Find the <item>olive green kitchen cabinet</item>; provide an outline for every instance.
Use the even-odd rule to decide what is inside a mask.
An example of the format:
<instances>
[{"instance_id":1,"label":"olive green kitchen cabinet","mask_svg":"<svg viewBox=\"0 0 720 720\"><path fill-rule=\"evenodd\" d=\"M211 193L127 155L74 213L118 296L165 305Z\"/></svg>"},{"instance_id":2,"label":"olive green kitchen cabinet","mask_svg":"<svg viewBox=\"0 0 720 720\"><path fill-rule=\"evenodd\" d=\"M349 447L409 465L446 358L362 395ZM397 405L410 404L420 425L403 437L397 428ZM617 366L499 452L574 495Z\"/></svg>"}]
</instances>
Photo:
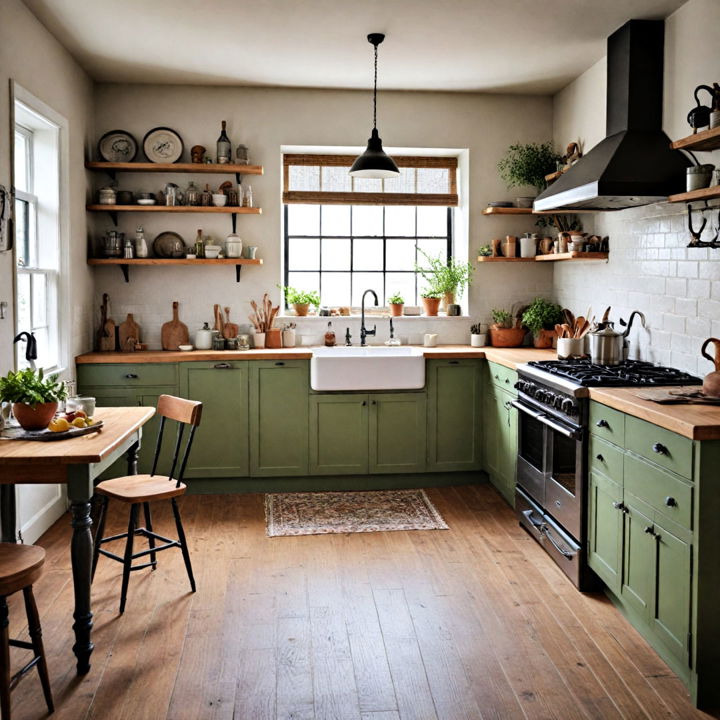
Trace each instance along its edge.
<instances>
[{"instance_id":1,"label":"olive green kitchen cabinet","mask_svg":"<svg viewBox=\"0 0 720 720\"><path fill-rule=\"evenodd\" d=\"M201 423L196 432L186 474L186 478L243 477L249 475L248 361L223 362L183 362L180 367L180 388L182 397L203 402Z\"/></svg>"},{"instance_id":2,"label":"olive green kitchen cabinet","mask_svg":"<svg viewBox=\"0 0 720 720\"><path fill-rule=\"evenodd\" d=\"M423 472L425 465L426 439L426 402L424 393L383 393L361 394L344 393L340 394L314 394L310 398L310 473L319 475L334 474L374 474Z\"/></svg>"},{"instance_id":3,"label":"olive green kitchen cabinet","mask_svg":"<svg viewBox=\"0 0 720 720\"><path fill-rule=\"evenodd\" d=\"M270 476L302 476L308 474L309 376L309 362L304 360L285 360L281 361L249 361L249 412L250 474L255 477Z\"/></svg>"},{"instance_id":4,"label":"olive green kitchen cabinet","mask_svg":"<svg viewBox=\"0 0 720 720\"><path fill-rule=\"evenodd\" d=\"M623 520L622 508L623 494L622 486L596 471L591 471L588 490L588 558L589 564L597 574L614 593L619 594L621 583Z\"/></svg>"},{"instance_id":5,"label":"olive green kitchen cabinet","mask_svg":"<svg viewBox=\"0 0 720 720\"><path fill-rule=\"evenodd\" d=\"M431 472L482 470L482 410L481 361L470 359L447 360L431 359L426 364L427 420L427 459L426 470Z\"/></svg>"}]
</instances>

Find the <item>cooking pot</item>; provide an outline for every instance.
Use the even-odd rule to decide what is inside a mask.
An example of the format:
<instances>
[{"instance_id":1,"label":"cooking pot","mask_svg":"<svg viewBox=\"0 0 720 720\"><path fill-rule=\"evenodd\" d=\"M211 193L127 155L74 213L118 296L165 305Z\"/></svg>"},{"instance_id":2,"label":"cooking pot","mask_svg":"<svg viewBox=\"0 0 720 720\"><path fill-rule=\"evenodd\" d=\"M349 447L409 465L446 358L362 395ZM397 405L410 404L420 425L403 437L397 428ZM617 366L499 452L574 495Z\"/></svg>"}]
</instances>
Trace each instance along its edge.
<instances>
[{"instance_id":1,"label":"cooking pot","mask_svg":"<svg viewBox=\"0 0 720 720\"><path fill-rule=\"evenodd\" d=\"M612 322L600 323L597 330L589 333L590 343L590 354L592 363L602 365L618 365L622 360L623 335L615 331Z\"/></svg>"}]
</instances>

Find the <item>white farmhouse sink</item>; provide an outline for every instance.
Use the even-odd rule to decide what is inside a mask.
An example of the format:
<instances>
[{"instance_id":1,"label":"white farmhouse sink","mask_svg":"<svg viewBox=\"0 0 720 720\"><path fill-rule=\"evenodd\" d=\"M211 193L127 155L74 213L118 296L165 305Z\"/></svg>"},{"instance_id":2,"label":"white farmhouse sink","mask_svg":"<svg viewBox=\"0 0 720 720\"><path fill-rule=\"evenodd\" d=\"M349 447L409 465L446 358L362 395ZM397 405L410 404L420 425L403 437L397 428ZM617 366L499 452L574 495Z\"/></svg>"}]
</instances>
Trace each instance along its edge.
<instances>
[{"instance_id":1,"label":"white farmhouse sink","mask_svg":"<svg viewBox=\"0 0 720 720\"><path fill-rule=\"evenodd\" d=\"M422 349L413 347L385 347L370 346L365 348L357 347L330 347L312 348L313 355L311 361L311 388L320 391L422 389L425 384L425 361Z\"/></svg>"}]
</instances>

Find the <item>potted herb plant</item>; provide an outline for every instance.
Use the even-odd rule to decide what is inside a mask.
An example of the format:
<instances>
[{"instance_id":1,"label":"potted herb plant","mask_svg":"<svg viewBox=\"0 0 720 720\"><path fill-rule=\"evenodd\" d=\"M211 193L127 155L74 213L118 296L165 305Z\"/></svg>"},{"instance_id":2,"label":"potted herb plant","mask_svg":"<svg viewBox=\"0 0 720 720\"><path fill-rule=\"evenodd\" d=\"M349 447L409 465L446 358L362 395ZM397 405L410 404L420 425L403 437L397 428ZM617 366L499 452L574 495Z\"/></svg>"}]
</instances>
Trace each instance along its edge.
<instances>
[{"instance_id":1,"label":"potted herb plant","mask_svg":"<svg viewBox=\"0 0 720 720\"><path fill-rule=\"evenodd\" d=\"M520 319L511 312L504 309L492 309L492 316L494 323L489 327L491 343L492 347L517 347L522 345L526 330L522 327Z\"/></svg>"},{"instance_id":2,"label":"potted herb plant","mask_svg":"<svg viewBox=\"0 0 720 720\"><path fill-rule=\"evenodd\" d=\"M57 410L59 401L64 400L67 396L65 383L58 381L58 376L54 375L45 378L42 369L36 371L30 368L16 372L9 372L7 376L0 378L0 401L12 403L12 410L15 417L24 430L43 430L48 426Z\"/></svg>"},{"instance_id":3,"label":"potted herb plant","mask_svg":"<svg viewBox=\"0 0 720 720\"><path fill-rule=\"evenodd\" d=\"M320 294L316 291L304 291L287 286L282 288L285 295L286 303L292 306L297 316L307 316L309 311L310 306L319 307L320 303Z\"/></svg>"},{"instance_id":4,"label":"potted herb plant","mask_svg":"<svg viewBox=\"0 0 720 720\"><path fill-rule=\"evenodd\" d=\"M543 143L515 144L510 146L497 166L500 176L506 182L507 188L533 186L539 194L546 186L545 176L556 171L558 162L563 158L553 148L550 141ZM532 198L518 198L518 207L532 207L532 202L526 202Z\"/></svg>"},{"instance_id":5,"label":"potted herb plant","mask_svg":"<svg viewBox=\"0 0 720 720\"><path fill-rule=\"evenodd\" d=\"M398 317L402 315L404 304L404 299L400 292L395 292L392 296L388 298L388 302L390 309L391 316Z\"/></svg>"},{"instance_id":6,"label":"potted herb plant","mask_svg":"<svg viewBox=\"0 0 720 720\"><path fill-rule=\"evenodd\" d=\"M537 348L551 348L555 334L555 325L562 321L562 308L558 305L538 296L527 308L522 315L522 322L533 334L533 345Z\"/></svg>"},{"instance_id":7,"label":"potted herb plant","mask_svg":"<svg viewBox=\"0 0 720 720\"><path fill-rule=\"evenodd\" d=\"M438 314L442 293L438 290L430 288L421 293L421 296L423 304L424 312L426 316L437 316Z\"/></svg>"},{"instance_id":8,"label":"potted herb plant","mask_svg":"<svg viewBox=\"0 0 720 720\"><path fill-rule=\"evenodd\" d=\"M429 267L416 266L416 272L421 275L428 284L428 289L438 293L444 300L446 306L455 304L456 298L461 297L465 289L472 281L473 266L469 263L460 261L453 257L448 258L447 262L438 257L432 257L420 249L421 253L425 258Z\"/></svg>"}]
</instances>

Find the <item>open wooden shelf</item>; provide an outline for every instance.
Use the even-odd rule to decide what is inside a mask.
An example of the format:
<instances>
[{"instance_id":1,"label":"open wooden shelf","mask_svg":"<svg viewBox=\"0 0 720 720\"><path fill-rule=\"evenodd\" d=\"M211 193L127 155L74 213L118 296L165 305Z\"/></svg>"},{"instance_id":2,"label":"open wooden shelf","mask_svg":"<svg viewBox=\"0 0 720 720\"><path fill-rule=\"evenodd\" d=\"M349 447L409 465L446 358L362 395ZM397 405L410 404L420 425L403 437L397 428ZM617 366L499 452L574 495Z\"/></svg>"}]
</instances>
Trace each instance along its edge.
<instances>
[{"instance_id":1,"label":"open wooden shelf","mask_svg":"<svg viewBox=\"0 0 720 720\"><path fill-rule=\"evenodd\" d=\"M596 210L577 209L569 208L536 212L531 208L523 208L511 207L507 208L499 207L487 207L482 212L483 215L564 215L587 213L596 213Z\"/></svg>"},{"instance_id":2,"label":"open wooden shelf","mask_svg":"<svg viewBox=\"0 0 720 720\"><path fill-rule=\"evenodd\" d=\"M119 205L91 204L86 206L86 210L94 212L155 212L178 213L214 213L237 214L262 214L262 208L256 207L226 206L221 207L209 206L179 206L153 205Z\"/></svg>"},{"instance_id":3,"label":"open wooden shelf","mask_svg":"<svg viewBox=\"0 0 720 720\"><path fill-rule=\"evenodd\" d=\"M671 143L671 148L694 151L710 151L720 149L720 126L716 128L705 130L682 138Z\"/></svg>"},{"instance_id":4,"label":"open wooden shelf","mask_svg":"<svg viewBox=\"0 0 720 720\"><path fill-rule=\"evenodd\" d=\"M231 265L236 267L236 281L240 282L240 272L243 265L263 265L263 259L258 258L254 259L238 258L206 259L171 258L134 258L130 259L120 258L88 258L87 263L94 266L119 266L127 283L129 280L129 266L158 266L181 265Z\"/></svg>"},{"instance_id":5,"label":"open wooden shelf","mask_svg":"<svg viewBox=\"0 0 720 720\"><path fill-rule=\"evenodd\" d=\"M670 203L687 202L716 199L720 198L720 185L716 185L710 187L672 195L667 198Z\"/></svg>"},{"instance_id":6,"label":"open wooden shelf","mask_svg":"<svg viewBox=\"0 0 720 720\"><path fill-rule=\"evenodd\" d=\"M480 262L535 262L535 258L509 257L478 256L477 261Z\"/></svg>"},{"instance_id":7,"label":"open wooden shelf","mask_svg":"<svg viewBox=\"0 0 720 720\"><path fill-rule=\"evenodd\" d=\"M543 255L538 255L532 258L504 257L496 257L478 256L477 262L503 262L507 263L524 262L537 262L580 261L588 261L607 260L610 254L606 252L583 252L574 251L563 253L555 253Z\"/></svg>"},{"instance_id":8,"label":"open wooden shelf","mask_svg":"<svg viewBox=\"0 0 720 720\"><path fill-rule=\"evenodd\" d=\"M85 167L90 170L101 171L111 173L124 172L186 173L209 174L230 174L253 175L264 175L264 166L254 165L191 163L168 163L134 162L121 163L93 161L86 162Z\"/></svg>"}]
</instances>

